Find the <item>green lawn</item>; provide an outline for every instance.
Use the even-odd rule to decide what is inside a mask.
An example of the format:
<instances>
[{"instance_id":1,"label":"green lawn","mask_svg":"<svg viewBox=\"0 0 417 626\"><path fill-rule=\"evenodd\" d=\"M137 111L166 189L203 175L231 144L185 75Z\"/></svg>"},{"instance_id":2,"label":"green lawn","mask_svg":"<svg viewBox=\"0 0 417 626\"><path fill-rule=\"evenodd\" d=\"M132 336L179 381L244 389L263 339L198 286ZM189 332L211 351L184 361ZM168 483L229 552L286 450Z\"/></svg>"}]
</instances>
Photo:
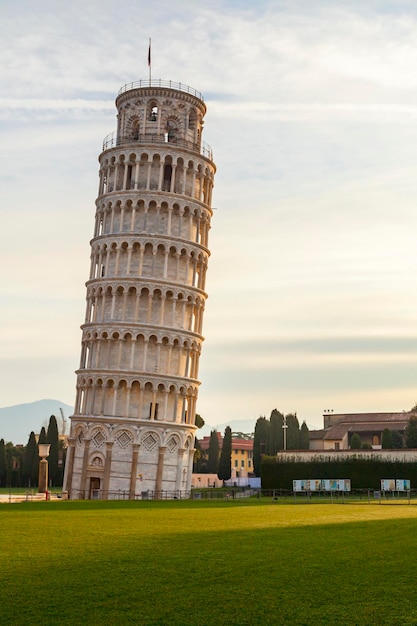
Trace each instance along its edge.
<instances>
[{"instance_id":1,"label":"green lawn","mask_svg":"<svg viewBox=\"0 0 417 626\"><path fill-rule=\"evenodd\" d=\"M325 624L350 625L417 624L417 506L404 504L318 504L300 505L237 500L205 502L49 502L0 505L0 623L22 625L34 624L137 625L220 625Z\"/></svg>"}]
</instances>

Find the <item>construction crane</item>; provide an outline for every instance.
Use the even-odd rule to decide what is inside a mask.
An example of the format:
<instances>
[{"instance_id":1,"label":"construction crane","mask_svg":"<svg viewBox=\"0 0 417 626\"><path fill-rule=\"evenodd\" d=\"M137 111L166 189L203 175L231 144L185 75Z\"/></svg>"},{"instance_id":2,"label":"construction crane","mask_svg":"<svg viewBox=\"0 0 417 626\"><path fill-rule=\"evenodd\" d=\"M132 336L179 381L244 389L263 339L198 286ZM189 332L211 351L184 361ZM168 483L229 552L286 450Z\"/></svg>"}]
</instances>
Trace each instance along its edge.
<instances>
[{"instance_id":1,"label":"construction crane","mask_svg":"<svg viewBox=\"0 0 417 626\"><path fill-rule=\"evenodd\" d=\"M60 412L62 420L62 430L61 434L64 435L66 434L66 419L62 408L60 408Z\"/></svg>"}]
</instances>

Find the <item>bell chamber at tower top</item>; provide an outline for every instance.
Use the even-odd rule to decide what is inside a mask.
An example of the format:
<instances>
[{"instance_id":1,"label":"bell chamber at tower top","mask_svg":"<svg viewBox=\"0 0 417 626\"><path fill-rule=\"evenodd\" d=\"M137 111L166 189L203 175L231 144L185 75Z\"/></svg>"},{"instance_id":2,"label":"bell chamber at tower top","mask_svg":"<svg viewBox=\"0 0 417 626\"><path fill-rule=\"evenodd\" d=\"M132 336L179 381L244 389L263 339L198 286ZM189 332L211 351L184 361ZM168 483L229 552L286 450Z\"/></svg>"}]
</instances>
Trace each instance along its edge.
<instances>
[{"instance_id":1,"label":"bell chamber at tower top","mask_svg":"<svg viewBox=\"0 0 417 626\"><path fill-rule=\"evenodd\" d=\"M201 141L206 107L202 95L190 88L178 83L158 81L142 81L127 85L121 89L116 99L117 115L117 131L105 138L102 152L99 158L100 170L99 196L111 193L134 190L149 192L155 191L185 195L210 207L215 170L211 148Z\"/></svg>"},{"instance_id":2,"label":"bell chamber at tower top","mask_svg":"<svg viewBox=\"0 0 417 626\"><path fill-rule=\"evenodd\" d=\"M103 151L119 146L125 145L172 144L186 150L200 155L212 161L213 157L211 147L202 141L203 120L206 112L206 106L201 94L188 86L170 81L155 80L147 81L143 80L125 85L120 91L116 99L116 105L118 112L118 120L117 131L106 136L103 142Z\"/></svg>"}]
</instances>

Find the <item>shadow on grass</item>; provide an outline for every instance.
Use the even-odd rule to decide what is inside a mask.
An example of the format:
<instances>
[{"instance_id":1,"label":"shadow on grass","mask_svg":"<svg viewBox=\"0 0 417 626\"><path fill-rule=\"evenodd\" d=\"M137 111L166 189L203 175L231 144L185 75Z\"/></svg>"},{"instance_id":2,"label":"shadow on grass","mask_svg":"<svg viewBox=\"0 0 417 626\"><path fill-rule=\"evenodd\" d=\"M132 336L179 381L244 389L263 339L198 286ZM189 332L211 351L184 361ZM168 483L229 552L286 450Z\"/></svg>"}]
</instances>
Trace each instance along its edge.
<instances>
[{"instance_id":1,"label":"shadow on grass","mask_svg":"<svg viewBox=\"0 0 417 626\"><path fill-rule=\"evenodd\" d=\"M247 529L239 528L240 503L233 503L236 513L227 524L220 509L232 506L229 502L184 503L154 502L80 502L10 505L10 512L15 511L14 526L2 531L2 541L13 542L3 552L0 581L2 591L1 624L136 624L140 625L237 624L417 624L414 571L417 552L416 519L402 519ZM199 518L180 515L191 506L199 510ZM262 508L260 513L269 516L286 512ZM153 510L156 514L154 518L133 513ZM305 507L305 516L309 515L310 507ZM191 518L194 526L186 528ZM210 523L210 533L204 528Z\"/></svg>"}]
</instances>

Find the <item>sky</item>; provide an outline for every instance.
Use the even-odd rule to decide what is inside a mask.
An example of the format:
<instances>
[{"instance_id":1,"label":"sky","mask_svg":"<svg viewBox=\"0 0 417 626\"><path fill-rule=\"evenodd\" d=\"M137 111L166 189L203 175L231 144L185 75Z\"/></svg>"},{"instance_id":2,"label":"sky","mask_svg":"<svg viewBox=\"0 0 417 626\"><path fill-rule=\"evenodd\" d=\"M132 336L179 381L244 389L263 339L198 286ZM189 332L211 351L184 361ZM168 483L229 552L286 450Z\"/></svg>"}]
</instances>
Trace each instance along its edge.
<instances>
[{"instance_id":1,"label":"sky","mask_svg":"<svg viewBox=\"0 0 417 626\"><path fill-rule=\"evenodd\" d=\"M417 4L413 1L239 0L113 1L1 0L2 37L0 43L0 152L1 210L0 405L4 407L52 397L73 406L85 302L98 182L98 158L104 137L116 128L115 96L122 85L148 76L148 40L152 37L152 77L184 83L203 93L207 106L203 139L212 146L217 167L210 238L211 255L206 285L208 294L203 331L205 338L199 373L202 382L197 410L210 425L269 416L274 407L285 413L294 412L312 428L321 428L323 410L345 413L408 410L417 402L417 179Z\"/></svg>"}]
</instances>

